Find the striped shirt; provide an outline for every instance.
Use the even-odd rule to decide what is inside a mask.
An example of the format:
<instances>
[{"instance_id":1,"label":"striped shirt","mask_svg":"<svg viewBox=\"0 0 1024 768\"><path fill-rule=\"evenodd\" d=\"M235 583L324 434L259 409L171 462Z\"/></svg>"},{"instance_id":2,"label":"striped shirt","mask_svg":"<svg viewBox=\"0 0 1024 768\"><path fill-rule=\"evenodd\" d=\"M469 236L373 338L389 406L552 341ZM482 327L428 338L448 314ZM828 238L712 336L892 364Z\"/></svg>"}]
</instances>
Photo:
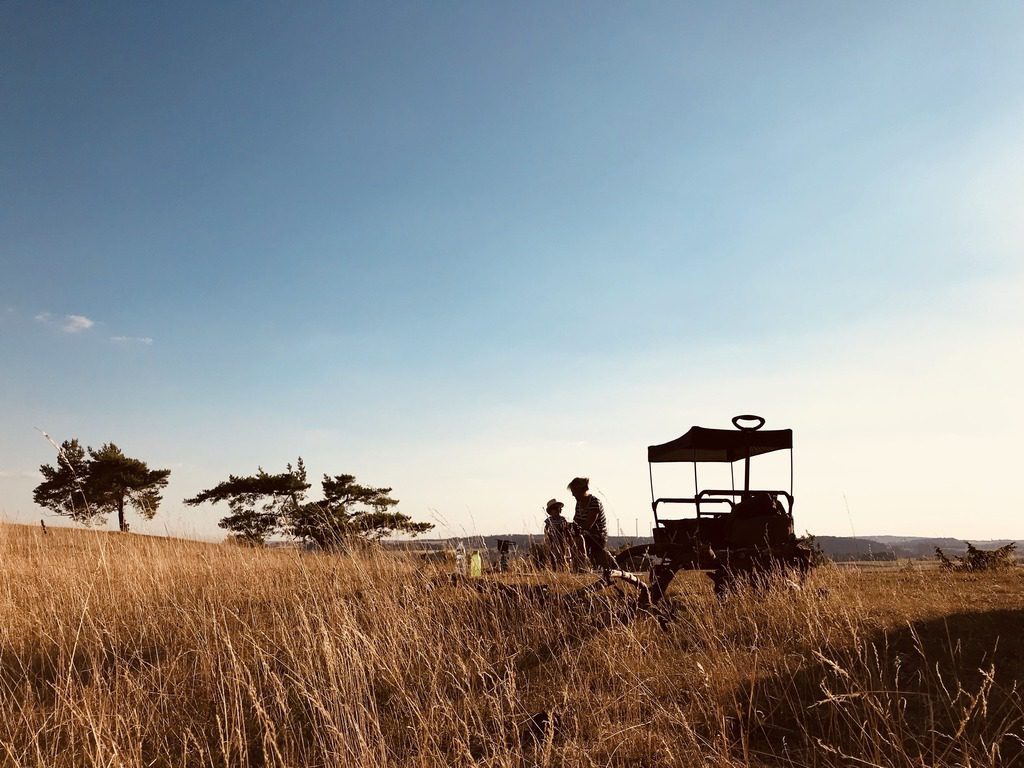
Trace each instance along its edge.
<instances>
[{"instance_id":1,"label":"striped shirt","mask_svg":"<svg viewBox=\"0 0 1024 768\"><path fill-rule=\"evenodd\" d=\"M607 524L604 509L599 499L595 496L588 494L576 501L575 513L573 522L584 531L597 537L602 541L607 540Z\"/></svg>"},{"instance_id":2,"label":"striped shirt","mask_svg":"<svg viewBox=\"0 0 1024 768\"><path fill-rule=\"evenodd\" d=\"M545 535L551 542L559 542L566 537L569 521L559 515L549 515L545 521Z\"/></svg>"}]
</instances>

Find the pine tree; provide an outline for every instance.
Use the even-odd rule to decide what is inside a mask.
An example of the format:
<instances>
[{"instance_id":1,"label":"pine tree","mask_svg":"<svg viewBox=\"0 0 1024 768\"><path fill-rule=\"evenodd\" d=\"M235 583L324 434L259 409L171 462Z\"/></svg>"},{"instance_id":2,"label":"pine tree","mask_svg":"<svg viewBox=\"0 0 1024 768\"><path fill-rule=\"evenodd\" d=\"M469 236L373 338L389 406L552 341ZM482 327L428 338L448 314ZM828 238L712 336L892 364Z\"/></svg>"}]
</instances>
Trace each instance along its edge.
<instances>
[{"instance_id":1,"label":"pine tree","mask_svg":"<svg viewBox=\"0 0 1024 768\"><path fill-rule=\"evenodd\" d=\"M255 545L262 545L268 537L281 530L284 518L290 512L302 506L306 492L310 486L306 479L306 469L300 456L295 467L288 465L285 473L269 474L260 467L255 475L245 476L229 475L229 479L184 501L185 505L194 506L208 502L212 503L227 502L231 513L220 520L218 525L227 530L238 540Z\"/></svg>"},{"instance_id":2,"label":"pine tree","mask_svg":"<svg viewBox=\"0 0 1024 768\"><path fill-rule=\"evenodd\" d=\"M324 500L301 506L295 510L288 521L288 533L297 538L314 543L321 547L337 547L350 540L356 539L376 541L396 533L406 533L414 535L433 529L433 524L413 521L409 516L397 511L398 500L391 497L392 488L366 486L357 483L354 475L346 474L331 476L324 474L322 482Z\"/></svg>"},{"instance_id":3,"label":"pine tree","mask_svg":"<svg viewBox=\"0 0 1024 768\"><path fill-rule=\"evenodd\" d=\"M231 512L218 523L238 540L260 545L273 534L283 534L325 548L337 548L353 540L375 541L397 532L415 535L433 529L433 524L413 521L410 517L395 510L398 501L390 496L392 489L361 485L349 474L323 476L322 486L324 497L318 501L306 501L306 491L310 488L301 456L294 467L289 464L285 473L269 474L260 467L254 476L231 476L225 481L186 500L187 505L194 506L207 502L227 502Z\"/></svg>"},{"instance_id":4,"label":"pine tree","mask_svg":"<svg viewBox=\"0 0 1024 768\"><path fill-rule=\"evenodd\" d=\"M43 465L39 468L45 480L33 490L33 499L37 504L81 523L90 524L105 521L107 514L117 513L119 531L126 532L130 528L125 517L126 507L130 506L142 517L150 519L154 516L162 500L161 492L167 486L170 470L151 470L145 461L127 456L115 443L106 443L98 449L89 448L84 451L77 439L62 442L58 451L57 466Z\"/></svg>"}]
</instances>

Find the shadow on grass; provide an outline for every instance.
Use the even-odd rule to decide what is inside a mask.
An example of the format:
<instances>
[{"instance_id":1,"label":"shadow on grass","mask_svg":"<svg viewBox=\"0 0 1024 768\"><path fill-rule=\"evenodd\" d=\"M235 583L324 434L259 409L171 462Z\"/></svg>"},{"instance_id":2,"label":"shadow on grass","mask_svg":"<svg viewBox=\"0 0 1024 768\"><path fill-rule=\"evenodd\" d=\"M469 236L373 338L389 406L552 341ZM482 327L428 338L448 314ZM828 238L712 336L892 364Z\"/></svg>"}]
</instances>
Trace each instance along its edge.
<instances>
[{"instance_id":1,"label":"shadow on grass","mask_svg":"<svg viewBox=\"0 0 1024 768\"><path fill-rule=\"evenodd\" d=\"M787 671L745 687L737 696L737 757L764 765L800 765L863 764L899 766L949 764L1024 766L1024 697L1019 685L1024 678L1024 610L998 610L986 612L955 614L932 620L917 622L876 635L852 650L815 654Z\"/></svg>"},{"instance_id":2,"label":"shadow on grass","mask_svg":"<svg viewBox=\"0 0 1024 768\"><path fill-rule=\"evenodd\" d=\"M39 704L53 706L58 691L68 688L89 686L101 680L110 682L118 674L133 674L146 667L156 667L167 652L157 644L142 644L129 648L113 645L96 648L75 648L70 650L50 645L41 645L27 652L17 652L10 649L0 650L0 693L19 702L29 695Z\"/></svg>"}]
</instances>

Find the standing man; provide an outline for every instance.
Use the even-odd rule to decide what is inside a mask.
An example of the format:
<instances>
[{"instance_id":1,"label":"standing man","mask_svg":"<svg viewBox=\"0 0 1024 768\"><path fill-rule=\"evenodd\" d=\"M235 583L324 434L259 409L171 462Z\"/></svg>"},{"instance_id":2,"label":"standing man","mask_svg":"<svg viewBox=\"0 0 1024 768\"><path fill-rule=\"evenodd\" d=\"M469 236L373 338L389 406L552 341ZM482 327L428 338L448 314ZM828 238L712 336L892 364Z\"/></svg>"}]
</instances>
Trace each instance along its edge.
<instances>
[{"instance_id":1,"label":"standing man","mask_svg":"<svg viewBox=\"0 0 1024 768\"><path fill-rule=\"evenodd\" d=\"M601 569L605 572L619 567L607 547L607 525L603 507L599 499L589 493L589 478L576 477L569 483L568 488L576 500L575 512L573 524L592 567Z\"/></svg>"}]
</instances>

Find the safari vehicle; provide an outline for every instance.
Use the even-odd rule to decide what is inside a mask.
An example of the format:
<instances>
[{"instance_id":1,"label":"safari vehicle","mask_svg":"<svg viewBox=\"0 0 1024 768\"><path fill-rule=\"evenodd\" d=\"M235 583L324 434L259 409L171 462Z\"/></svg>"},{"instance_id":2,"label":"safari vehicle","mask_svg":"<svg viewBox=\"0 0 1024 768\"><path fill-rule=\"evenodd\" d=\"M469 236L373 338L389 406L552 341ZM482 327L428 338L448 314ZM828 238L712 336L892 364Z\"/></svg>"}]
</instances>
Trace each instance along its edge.
<instances>
[{"instance_id":1,"label":"safari vehicle","mask_svg":"<svg viewBox=\"0 0 1024 768\"><path fill-rule=\"evenodd\" d=\"M675 440L647 448L654 518L653 542L624 550L615 556L619 568L604 571L599 579L564 596L588 598L601 594L615 601L626 598L630 607L651 610L665 627L672 610L661 602L679 570L704 570L711 576L716 594L723 597L737 581L765 585L774 572L802 576L810 566L812 552L794 536L792 430L762 430L766 420L758 416L743 415L732 418L735 429L713 429L695 426ZM789 491L756 489L750 487L750 471L752 458L779 451L789 451ZM664 463L693 463L694 491L690 497L655 497L653 465ZM700 466L708 463L729 464L730 489L700 488ZM548 585L526 586L482 581L473 584L480 591L497 591L548 598ZM694 516L670 517L664 511L671 505L693 508ZM736 488L736 465L742 461L742 488ZM648 571L649 581L636 575Z\"/></svg>"},{"instance_id":2,"label":"safari vehicle","mask_svg":"<svg viewBox=\"0 0 1024 768\"><path fill-rule=\"evenodd\" d=\"M773 571L791 572L802 575L810 565L810 550L800 545L794 534L792 429L762 430L766 420L758 416L743 415L732 418L734 429L713 429L695 426L675 440L647 448L654 518L653 544L633 547L616 556L625 572L640 559L648 565L650 574L649 599L652 604L662 599L677 571L687 569L707 570L713 581L716 594L722 595L738 580L761 582ZM789 451L789 491L750 488L751 459L778 451ZM693 463L695 489L691 497L655 497L653 465L664 463ZM731 489L700 488L699 467L708 463L726 463L730 465ZM670 505L692 508L694 515L680 518L666 514ZM736 488L736 465L742 461L742 488Z\"/></svg>"}]
</instances>

